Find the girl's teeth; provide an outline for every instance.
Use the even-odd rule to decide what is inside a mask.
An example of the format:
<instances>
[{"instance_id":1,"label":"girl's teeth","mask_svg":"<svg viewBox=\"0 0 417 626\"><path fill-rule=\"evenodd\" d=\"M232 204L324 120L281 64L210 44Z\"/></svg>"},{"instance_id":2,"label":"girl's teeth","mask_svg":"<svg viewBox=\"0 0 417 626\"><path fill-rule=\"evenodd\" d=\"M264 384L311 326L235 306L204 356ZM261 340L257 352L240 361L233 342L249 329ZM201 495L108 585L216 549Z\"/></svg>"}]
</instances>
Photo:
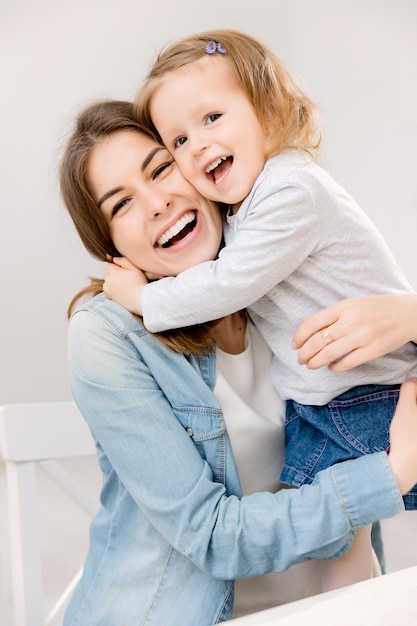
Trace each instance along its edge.
<instances>
[{"instance_id":1,"label":"girl's teeth","mask_svg":"<svg viewBox=\"0 0 417 626\"><path fill-rule=\"evenodd\" d=\"M157 241L157 245L162 246L179 233L187 224L191 223L195 219L195 215L193 211L189 211L182 216L177 222L166 231L163 234Z\"/></svg>"},{"instance_id":2,"label":"girl's teeth","mask_svg":"<svg viewBox=\"0 0 417 626\"><path fill-rule=\"evenodd\" d=\"M215 168L219 166L222 161L226 160L227 157L220 157L217 161L212 163L207 169L206 167L206 173L211 173Z\"/></svg>"}]
</instances>

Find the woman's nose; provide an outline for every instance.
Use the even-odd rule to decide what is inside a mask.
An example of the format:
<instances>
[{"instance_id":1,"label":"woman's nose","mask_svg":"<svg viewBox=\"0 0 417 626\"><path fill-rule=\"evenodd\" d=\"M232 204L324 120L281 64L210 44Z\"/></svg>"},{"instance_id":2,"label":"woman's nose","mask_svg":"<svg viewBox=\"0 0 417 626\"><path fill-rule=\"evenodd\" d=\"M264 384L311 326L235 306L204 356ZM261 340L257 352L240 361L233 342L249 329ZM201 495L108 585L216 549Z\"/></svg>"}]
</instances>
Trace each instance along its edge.
<instances>
[{"instance_id":1,"label":"woman's nose","mask_svg":"<svg viewBox=\"0 0 417 626\"><path fill-rule=\"evenodd\" d=\"M165 194L152 194L148 201L148 213L151 218L157 217L162 214L171 207L172 199Z\"/></svg>"}]
</instances>

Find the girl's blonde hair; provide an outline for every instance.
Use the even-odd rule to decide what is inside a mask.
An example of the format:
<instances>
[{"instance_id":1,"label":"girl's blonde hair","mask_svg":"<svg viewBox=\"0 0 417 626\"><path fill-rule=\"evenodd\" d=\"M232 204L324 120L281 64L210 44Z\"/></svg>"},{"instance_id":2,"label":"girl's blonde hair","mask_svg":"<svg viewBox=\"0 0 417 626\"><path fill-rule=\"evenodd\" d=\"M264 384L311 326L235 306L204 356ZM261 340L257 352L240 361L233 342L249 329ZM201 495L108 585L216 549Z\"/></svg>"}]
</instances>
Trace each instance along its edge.
<instances>
[{"instance_id":1,"label":"girl's blonde hair","mask_svg":"<svg viewBox=\"0 0 417 626\"><path fill-rule=\"evenodd\" d=\"M134 131L156 140L135 116L132 103L118 100L105 100L89 106L78 115L73 131L67 143L60 165L60 186L62 197L76 229L86 249L96 259L106 261L107 257L120 256L111 239L108 224L92 196L86 176L88 161L94 149L108 137L117 131ZM214 343L211 331L216 322L207 323L158 334L158 338L174 351L185 354L193 353L200 354L213 349ZM68 308L69 317L82 296L93 296L103 291L103 279L90 278L90 284L74 296Z\"/></svg>"},{"instance_id":2,"label":"girl's blonde hair","mask_svg":"<svg viewBox=\"0 0 417 626\"><path fill-rule=\"evenodd\" d=\"M269 146L268 157L290 148L303 150L313 155L320 142L320 135L316 126L316 107L275 55L263 43L244 33L228 29L220 29L195 34L179 40L163 49L157 57L149 72L135 100L135 105L137 112L145 126L153 133L157 133L150 112L153 95L167 74L208 55L206 47L209 42L220 43L221 49L226 51L223 55L217 48L214 54L219 55L229 62L236 79L252 106L262 126L268 134Z\"/></svg>"}]
</instances>

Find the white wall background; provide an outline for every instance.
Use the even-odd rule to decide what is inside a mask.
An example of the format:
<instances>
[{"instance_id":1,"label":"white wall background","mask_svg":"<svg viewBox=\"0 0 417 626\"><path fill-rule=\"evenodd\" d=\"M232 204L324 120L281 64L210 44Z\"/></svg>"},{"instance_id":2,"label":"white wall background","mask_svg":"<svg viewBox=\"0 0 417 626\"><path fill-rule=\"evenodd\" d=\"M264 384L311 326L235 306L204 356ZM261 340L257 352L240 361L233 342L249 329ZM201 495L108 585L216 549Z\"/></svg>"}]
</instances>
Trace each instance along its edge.
<instances>
[{"instance_id":1,"label":"white wall background","mask_svg":"<svg viewBox=\"0 0 417 626\"><path fill-rule=\"evenodd\" d=\"M267 43L294 73L302 79L310 95L319 104L323 119L324 145L323 162L332 174L350 191L382 231L412 283L417 288L416 246L417 220L417 4L416 0L224 0L217 2L187 0L0 0L0 357L0 403L70 400L66 351L66 307L76 291L86 284L88 274L101 275L101 268L85 254L59 199L55 170L74 115L84 105L100 97L132 98L156 52L168 40L210 27L230 27L245 30ZM63 519L45 525L48 539L56 539L48 554L71 572L83 558L87 536L87 521L72 518L67 506L62 504ZM412 540L416 517L407 513L406 518L384 521L388 563L391 571L417 562ZM0 468L0 620L6 626L11 609L9 574L6 558L8 544L4 500L4 477ZM41 508L42 515L62 512L54 493L47 492ZM62 557L62 537L53 534L63 528L74 533ZM51 566L46 587L52 594L59 579ZM82 469L83 480L91 475Z\"/></svg>"},{"instance_id":2,"label":"white wall background","mask_svg":"<svg viewBox=\"0 0 417 626\"><path fill-rule=\"evenodd\" d=\"M86 283L88 274L101 274L101 269L82 249L59 198L56 181L56 165L75 113L85 104L99 97L132 98L155 53L164 43L183 35L212 27L231 27L244 30L264 40L296 75L303 78L306 88L323 112L324 164L360 203L381 229L413 285L417 287L415 256L417 224L417 3L413 0L277 0L201 2L194 0L2 0L0 8L1 127L0 196L1 204L0 257L0 403L70 399L66 358L66 307L73 294Z\"/></svg>"}]
</instances>

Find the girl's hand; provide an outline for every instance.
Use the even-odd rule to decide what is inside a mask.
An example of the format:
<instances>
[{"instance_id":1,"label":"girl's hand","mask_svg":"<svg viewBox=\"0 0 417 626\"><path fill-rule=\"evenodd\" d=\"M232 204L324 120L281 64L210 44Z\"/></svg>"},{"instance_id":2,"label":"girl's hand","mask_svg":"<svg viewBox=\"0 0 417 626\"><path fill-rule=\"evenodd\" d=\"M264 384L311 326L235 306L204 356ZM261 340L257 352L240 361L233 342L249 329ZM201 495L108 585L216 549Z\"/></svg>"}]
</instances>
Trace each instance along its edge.
<instances>
[{"instance_id":1,"label":"girl's hand","mask_svg":"<svg viewBox=\"0 0 417 626\"><path fill-rule=\"evenodd\" d=\"M112 262L106 263L105 277L104 281L103 290L108 298L115 301L122 306L133 313L138 315L142 315L141 302L141 297L142 289L148 282L144 273L139 269L125 257L113 257Z\"/></svg>"},{"instance_id":2,"label":"girl's hand","mask_svg":"<svg viewBox=\"0 0 417 626\"><path fill-rule=\"evenodd\" d=\"M399 399L395 413L390 428L390 452L388 457L390 465L398 484L399 489L402 495L408 492L417 482L417 379L413 378L406 382L401 386Z\"/></svg>"},{"instance_id":3,"label":"girl's hand","mask_svg":"<svg viewBox=\"0 0 417 626\"><path fill-rule=\"evenodd\" d=\"M145 271L144 274L146 277L148 281L154 281L159 280L165 277L165 276L159 274L155 274L150 272Z\"/></svg>"},{"instance_id":4,"label":"girl's hand","mask_svg":"<svg viewBox=\"0 0 417 626\"><path fill-rule=\"evenodd\" d=\"M346 371L366 362L384 355L397 349L409 341L417 341L417 294L390 294L346 299L303 320L293 339L293 348L299 350L298 361L312 370L327 365L335 372Z\"/></svg>"}]
</instances>

